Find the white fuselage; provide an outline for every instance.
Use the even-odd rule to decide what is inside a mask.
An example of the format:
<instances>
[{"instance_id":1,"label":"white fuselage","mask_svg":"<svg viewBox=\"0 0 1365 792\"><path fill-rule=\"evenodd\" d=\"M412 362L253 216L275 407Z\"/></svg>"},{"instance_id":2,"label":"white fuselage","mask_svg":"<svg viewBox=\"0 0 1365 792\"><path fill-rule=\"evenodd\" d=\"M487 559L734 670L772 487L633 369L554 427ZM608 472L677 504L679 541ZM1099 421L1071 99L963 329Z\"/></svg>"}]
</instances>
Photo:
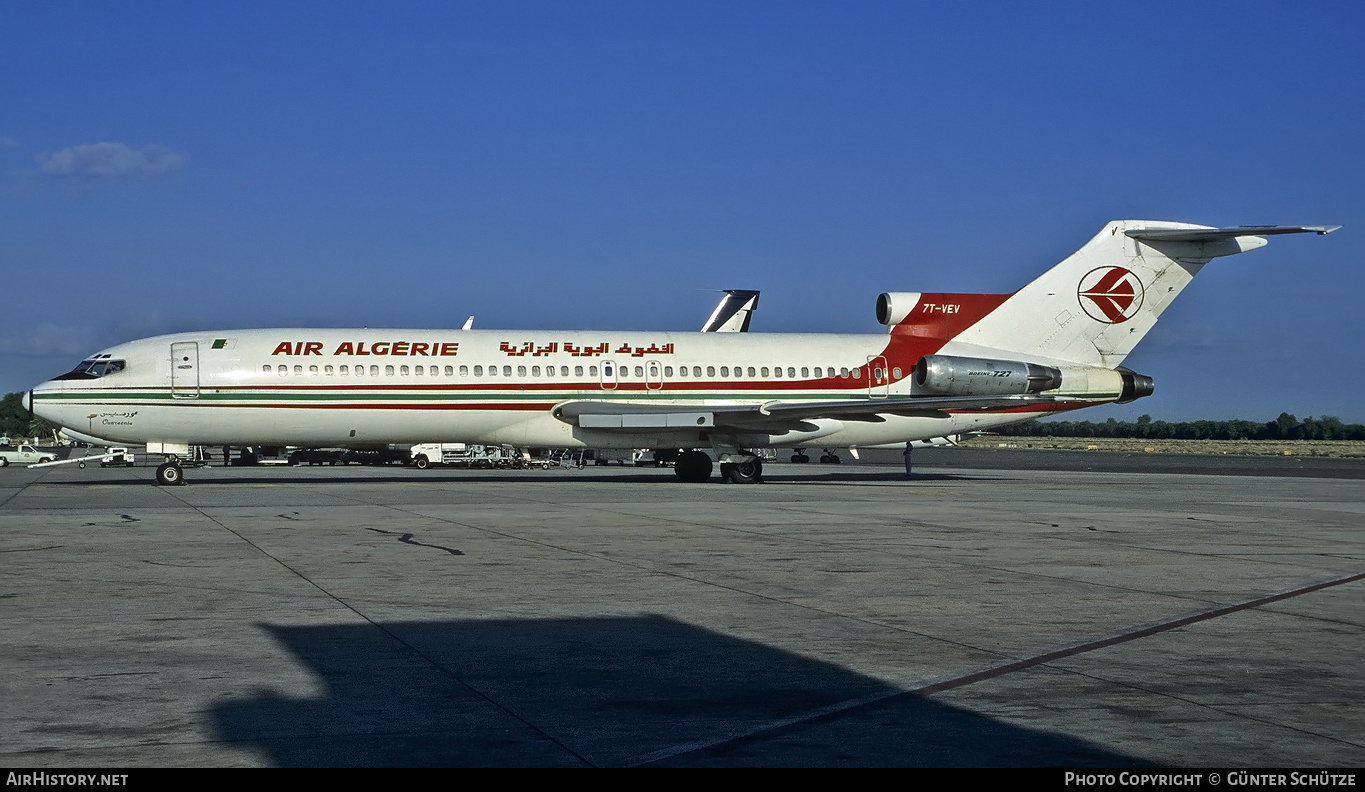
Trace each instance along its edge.
<instances>
[{"instance_id":1,"label":"white fuselage","mask_svg":"<svg viewBox=\"0 0 1365 792\"><path fill-rule=\"evenodd\" d=\"M577 400L706 406L911 396L913 359L900 359L885 335L665 333L621 331L574 331L269 329L173 334L117 345L87 359L98 375L57 378L36 387L31 396L35 414L72 429L113 441L225 445L370 446L438 441L542 447L675 447L707 445L708 439L695 428L626 430L584 428L553 416L554 405ZM923 439L990 427L1112 399L1078 394L1078 399L1024 410L976 411L930 417L889 415L877 422L813 419L805 430L740 437L747 446L864 446Z\"/></svg>"}]
</instances>

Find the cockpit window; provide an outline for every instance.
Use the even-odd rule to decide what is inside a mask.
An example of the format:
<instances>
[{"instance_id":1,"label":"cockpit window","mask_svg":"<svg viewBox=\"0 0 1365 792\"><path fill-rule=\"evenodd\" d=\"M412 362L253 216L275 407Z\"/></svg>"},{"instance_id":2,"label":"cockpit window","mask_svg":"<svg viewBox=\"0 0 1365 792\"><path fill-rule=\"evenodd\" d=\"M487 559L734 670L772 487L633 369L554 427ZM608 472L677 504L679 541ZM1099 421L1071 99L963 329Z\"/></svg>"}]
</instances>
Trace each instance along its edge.
<instances>
[{"instance_id":1,"label":"cockpit window","mask_svg":"<svg viewBox=\"0 0 1365 792\"><path fill-rule=\"evenodd\" d=\"M108 359L106 355L100 357L83 361L73 370L56 378L58 380L94 379L116 373L125 369L127 363L123 360Z\"/></svg>"}]
</instances>

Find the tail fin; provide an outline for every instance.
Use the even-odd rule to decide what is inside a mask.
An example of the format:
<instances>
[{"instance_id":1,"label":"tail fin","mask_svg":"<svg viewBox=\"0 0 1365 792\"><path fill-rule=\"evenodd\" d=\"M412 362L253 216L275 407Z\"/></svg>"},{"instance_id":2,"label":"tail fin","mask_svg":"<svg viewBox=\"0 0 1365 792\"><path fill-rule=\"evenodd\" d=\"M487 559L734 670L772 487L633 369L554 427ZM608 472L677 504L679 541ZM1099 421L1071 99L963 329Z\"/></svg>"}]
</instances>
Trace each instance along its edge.
<instances>
[{"instance_id":1,"label":"tail fin","mask_svg":"<svg viewBox=\"0 0 1365 792\"><path fill-rule=\"evenodd\" d=\"M1000 306L954 338L955 354L1007 352L1032 361L1092 365L1114 368L1119 365L1195 275L1210 259L1248 251L1268 244L1265 236L1292 233L1330 233L1340 226L1257 226L1218 228L1181 223L1128 220L1111 222L1081 249L1009 297Z\"/></svg>"}]
</instances>

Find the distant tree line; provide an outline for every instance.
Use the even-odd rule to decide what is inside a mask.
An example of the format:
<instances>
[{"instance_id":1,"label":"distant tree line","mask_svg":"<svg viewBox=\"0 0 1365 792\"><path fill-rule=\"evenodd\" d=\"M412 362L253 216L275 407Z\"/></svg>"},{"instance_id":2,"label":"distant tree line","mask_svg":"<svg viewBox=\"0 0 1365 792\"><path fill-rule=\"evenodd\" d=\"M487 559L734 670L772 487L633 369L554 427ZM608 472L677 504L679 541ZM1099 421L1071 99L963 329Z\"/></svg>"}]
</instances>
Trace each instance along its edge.
<instances>
[{"instance_id":1,"label":"distant tree line","mask_svg":"<svg viewBox=\"0 0 1365 792\"><path fill-rule=\"evenodd\" d=\"M1154 420L1148 415L1139 416L1136 422L1119 421L1113 418L1103 422L1081 421L1031 421L999 428L996 433L1007 436L1147 439L1248 440L1365 440L1365 424L1344 424L1336 417L1307 418L1301 421L1291 414L1282 413L1275 420L1264 422L1241 420L1204 420L1177 422Z\"/></svg>"},{"instance_id":2,"label":"distant tree line","mask_svg":"<svg viewBox=\"0 0 1365 792\"><path fill-rule=\"evenodd\" d=\"M15 443L22 439L30 440L36 437L46 437L50 440L52 432L59 428L56 425L36 417L32 417L22 404L22 393L8 393L0 401L0 435L9 436Z\"/></svg>"},{"instance_id":3,"label":"distant tree line","mask_svg":"<svg viewBox=\"0 0 1365 792\"><path fill-rule=\"evenodd\" d=\"M1081 421L1030 421L1000 428L995 432L1006 436L1146 439L1253 440L1365 440L1365 424L1344 424L1336 417L1307 418L1301 421L1291 414L1282 413L1275 420L1266 422L1239 420L1206 420L1179 422L1155 420L1144 414L1134 422L1124 422L1111 418L1103 422ZM22 393L7 393L0 402L0 434L16 439L49 436L58 426L30 415L22 404Z\"/></svg>"}]
</instances>

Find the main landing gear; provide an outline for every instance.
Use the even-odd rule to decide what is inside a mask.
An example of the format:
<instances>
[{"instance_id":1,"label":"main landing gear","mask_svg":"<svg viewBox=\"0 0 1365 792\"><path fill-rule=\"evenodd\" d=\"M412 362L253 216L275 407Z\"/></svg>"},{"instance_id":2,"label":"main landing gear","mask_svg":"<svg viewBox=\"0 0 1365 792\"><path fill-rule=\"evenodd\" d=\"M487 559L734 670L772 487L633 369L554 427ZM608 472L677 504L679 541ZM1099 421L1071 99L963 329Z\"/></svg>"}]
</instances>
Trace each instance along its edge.
<instances>
[{"instance_id":1,"label":"main landing gear","mask_svg":"<svg viewBox=\"0 0 1365 792\"><path fill-rule=\"evenodd\" d=\"M825 448L819 458L819 462L829 464L840 464L842 460L835 449ZM806 453L805 448L796 448L790 459L792 463L804 464L810 462L810 458Z\"/></svg>"},{"instance_id":2,"label":"main landing gear","mask_svg":"<svg viewBox=\"0 0 1365 792\"><path fill-rule=\"evenodd\" d=\"M700 451L693 450L680 453L674 464L674 473L680 481L691 483L699 483L708 480L712 472L713 463L709 455Z\"/></svg>"},{"instance_id":3,"label":"main landing gear","mask_svg":"<svg viewBox=\"0 0 1365 792\"><path fill-rule=\"evenodd\" d=\"M721 472L723 480L737 484L750 484L762 482L762 460L758 458L748 460L721 464Z\"/></svg>"},{"instance_id":4,"label":"main landing gear","mask_svg":"<svg viewBox=\"0 0 1365 792\"><path fill-rule=\"evenodd\" d=\"M719 464L722 480L729 483L744 484L758 483L762 481L762 459L755 456L735 453L722 454L722 459L728 457L734 461L724 461ZM713 463L709 454L698 450L681 452L674 465L674 473L681 482L698 483L709 480L713 470Z\"/></svg>"}]
</instances>

